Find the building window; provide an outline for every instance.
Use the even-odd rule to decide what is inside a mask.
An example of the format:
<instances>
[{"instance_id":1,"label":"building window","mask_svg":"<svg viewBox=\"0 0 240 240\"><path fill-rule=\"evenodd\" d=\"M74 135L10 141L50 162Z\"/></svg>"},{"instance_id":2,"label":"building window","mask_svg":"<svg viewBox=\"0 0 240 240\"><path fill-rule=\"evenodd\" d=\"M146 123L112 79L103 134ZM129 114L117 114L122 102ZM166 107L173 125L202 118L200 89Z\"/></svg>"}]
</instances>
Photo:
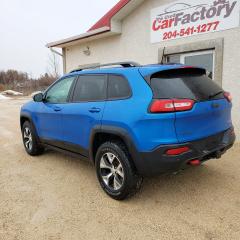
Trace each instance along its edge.
<instances>
[{"instance_id":1,"label":"building window","mask_svg":"<svg viewBox=\"0 0 240 240\"><path fill-rule=\"evenodd\" d=\"M207 75L214 80L214 65L215 54L214 50L210 50L208 51L199 51L187 53L179 54L174 54L166 56L166 59L167 63L180 63L193 66L201 67L207 70Z\"/></svg>"},{"instance_id":2,"label":"building window","mask_svg":"<svg viewBox=\"0 0 240 240\"><path fill-rule=\"evenodd\" d=\"M222 86L223 62L224 38L218 38L216 39L211 39L202 41L198 41L190 42L186 44L176 45L164 47L159 48L158 53L158 61L168 63L166 62L170 62L181 63L191 65L195 65L203 67L208 70L208 75L217 83Z\"/></svg>"}]
</instances>

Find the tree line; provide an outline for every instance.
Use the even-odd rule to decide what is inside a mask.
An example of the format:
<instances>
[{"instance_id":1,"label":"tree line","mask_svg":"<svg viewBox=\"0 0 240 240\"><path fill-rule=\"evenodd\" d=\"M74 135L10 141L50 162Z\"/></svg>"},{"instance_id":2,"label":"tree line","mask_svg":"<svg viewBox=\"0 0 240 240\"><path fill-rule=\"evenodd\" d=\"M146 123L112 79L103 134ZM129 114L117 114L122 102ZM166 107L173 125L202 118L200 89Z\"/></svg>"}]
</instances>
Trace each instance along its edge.
<instances>
[{"instance_id":1,"label":"tree line","mask_svg":"<svg viewBox=\"0 0 240 240\"><path fill-rule=\"evenodd\" d=\"M46 73L37 78L35 78L31 77L28 73L9 69L11 70L4 71L0 71L0 92L5 90L9 90L10 89L16 91L21 92L24 94L29 94L35 91L41 91L45 89L59 77L57 74L52 74Z\"/></svg>"}]
</instances>

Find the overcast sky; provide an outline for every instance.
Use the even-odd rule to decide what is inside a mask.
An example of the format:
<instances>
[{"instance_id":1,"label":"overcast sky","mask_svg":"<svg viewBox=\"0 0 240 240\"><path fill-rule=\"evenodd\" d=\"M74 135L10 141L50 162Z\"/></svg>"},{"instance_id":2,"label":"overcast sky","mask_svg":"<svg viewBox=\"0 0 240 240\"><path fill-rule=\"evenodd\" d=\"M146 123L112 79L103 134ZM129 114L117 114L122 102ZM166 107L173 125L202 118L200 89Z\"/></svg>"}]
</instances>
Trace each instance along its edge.
<instances>
[{"instance_id":1,"label":"overcast sky","mask_svg":"<svg viewBox=\"0 0 240 240\"><path fill-rule=\"evenodd\" d=\"M119 1L117 0L45 0L0 0L0 70L15 69L22 71L25 71L34 76L38 76L48 71L49 65L49 57L50 51L45 47L46 43L80 34L86 31L112 7Z\"/></svg>"}]
</instances>

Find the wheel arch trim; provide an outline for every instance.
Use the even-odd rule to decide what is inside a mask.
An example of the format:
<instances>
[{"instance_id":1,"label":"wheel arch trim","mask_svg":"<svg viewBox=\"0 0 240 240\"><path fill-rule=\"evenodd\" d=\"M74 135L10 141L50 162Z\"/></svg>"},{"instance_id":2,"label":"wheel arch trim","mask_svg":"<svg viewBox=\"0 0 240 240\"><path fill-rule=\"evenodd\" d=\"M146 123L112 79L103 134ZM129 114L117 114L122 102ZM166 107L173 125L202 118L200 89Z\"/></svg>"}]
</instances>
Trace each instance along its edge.
<instances>
[{"instance_id":1,"label":"wheel arch trim","mask_svg":"<svg viewBox=\"0 0 240 240\"><path fill-rule=\"evenodd\" d=\"M32 119L30 114L28 113L21 113L20 116L20 123L21 129L23 124L22 119L26 119L30 122L32 123Z\"/></svg>"},{"instance_id":2,"label":"wheel arch trim","mask_svg":"<svg viewBox=\"0 0 240 240\"><path fill-rule=\"evenodd\" d=\"M117 137L118 137L123 140L123 141L126 145L132 158L132 160L137 170L138 170L138 168L137 159L142 156L140 156L134 143L127 130L123 129L124 128L108 125L101 126L99 125L93 128L91 132L89 146L89 156L90 160L94 163L95 162L93 150L95 137L96 137L96 134L109 134L114 135Z\"/></svg>"},{"instance_id":3,"label":"wheel arch trim","mask_svg":"<svg viewBox=\"0 0 240 240\"><path fill-rule=\"evenodd\" d=\"M20 126L22 131L23 122L22 124L22 119L24 118L28 120L32 126L33 128L38 142L41 142L39 137L38 134L37 130L30 114L28 113L21 113L20 116Z\"/></svg>"}]
</instances>

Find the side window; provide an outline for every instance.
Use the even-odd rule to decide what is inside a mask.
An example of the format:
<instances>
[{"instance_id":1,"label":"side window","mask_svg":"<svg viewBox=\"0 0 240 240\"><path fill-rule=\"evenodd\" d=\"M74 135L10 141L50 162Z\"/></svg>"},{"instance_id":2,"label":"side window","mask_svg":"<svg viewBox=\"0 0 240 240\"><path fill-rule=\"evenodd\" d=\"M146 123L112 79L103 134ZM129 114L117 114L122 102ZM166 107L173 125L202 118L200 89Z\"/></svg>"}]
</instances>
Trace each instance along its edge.
<instances>
[{"instance_id":1,"label":"side window","mask_svg":"<svg viewBox=\"0 0 240 240\"><path fill-rule=\"evenodd\" d=\"M61 80L55 84L47 91L45 99L46 99L46 102L51 103L66 103L67 101L68 95L72 84L75 78L76 77L68 77L70 78L65 78Z\"/></svg>"},{"instance_id":2,"label":"side window","mask_svg":"<svg viewBox=\"0 0 240 240\"><path fill-rule=\"evenodd\" d=\"M129 97L131 94L131 90L128 81L124 77L117 75L109 75L108 86L108 99L120 99Z\"/></svg>"},{"instance_id":3,"label":"side window","mask_svg":"<svg viewBox=\"0 0 240 240\"><path fill-rule=\"evenodd\" d=\"M106 76L104 75L84 75L82 76L80 75L77 81L74 92L73 97L73 102L90 101L101 101L106 99L106 90L107 86L106 81Z\"/></svg>"}]
</instances>

